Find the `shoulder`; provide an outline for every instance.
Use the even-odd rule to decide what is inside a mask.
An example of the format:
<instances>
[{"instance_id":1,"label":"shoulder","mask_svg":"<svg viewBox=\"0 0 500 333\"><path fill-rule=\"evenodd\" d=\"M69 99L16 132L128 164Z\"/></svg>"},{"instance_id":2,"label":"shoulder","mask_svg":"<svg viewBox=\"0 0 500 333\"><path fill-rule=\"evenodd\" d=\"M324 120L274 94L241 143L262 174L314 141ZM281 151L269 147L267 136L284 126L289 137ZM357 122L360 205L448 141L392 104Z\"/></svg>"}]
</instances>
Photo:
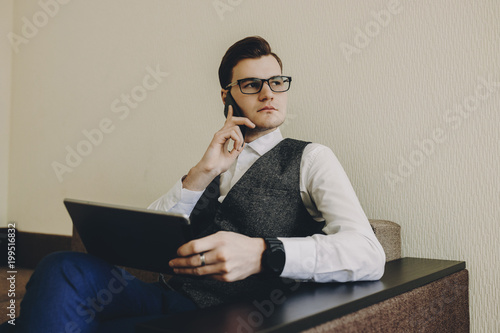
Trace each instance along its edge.
<instances>
[{"instance_id":1,"label":"shoulder","mask_svg":"<svg viewBox=\"0 0 500 333\"><path fill-rule=\"evenodd\" d=\"M305 148L303 154L303 159L306 159L315 160L318 158L334 158L336 159L335 155L332 150L328 147L322 144L316 143L309 143Z\"/></svg>"},{"instance_id":2,"label":"shoulder","mask_svg":"<svg viewBox=\"0 0 500 333\"><path fill-rule=\"evenodd\" d=\"M301 164L302 172L305 177L311 177L315 175L333 174L337 174L343 171L343 168L338 159L330 147L317 143L309 143L305 148L303 152Z\"/></svg>"},{"instance_id":3,"label":"shoulder","mask_svg":"<svg viewBox=\"0 0 500 333\"><path fill-rule=\"evenodd\" d=\"M301 140L288 138L283 139L281 143L291 145L300 146L304 147L304 151L303 156L310 155L316 155L320 153L334 154L333 153L333 151L328 147L324 145L319 143L315 143Z\"/></svg>"},{"instance_id":4,"label":"shoulder","mask_svg":"<svg viewBox=\"0 0 500 333\"><path fill-rule=\"evenodd\" d=\"M310 168L312 165L317 164L321 165L324 167L330 166L333 164L337 165L340 163L331 148L322 144L289 138L285 138L282 142L284 144L299 146L302 146L303 151L302 156L301 168L304 169Z\"/></svg>"}]
</instances>

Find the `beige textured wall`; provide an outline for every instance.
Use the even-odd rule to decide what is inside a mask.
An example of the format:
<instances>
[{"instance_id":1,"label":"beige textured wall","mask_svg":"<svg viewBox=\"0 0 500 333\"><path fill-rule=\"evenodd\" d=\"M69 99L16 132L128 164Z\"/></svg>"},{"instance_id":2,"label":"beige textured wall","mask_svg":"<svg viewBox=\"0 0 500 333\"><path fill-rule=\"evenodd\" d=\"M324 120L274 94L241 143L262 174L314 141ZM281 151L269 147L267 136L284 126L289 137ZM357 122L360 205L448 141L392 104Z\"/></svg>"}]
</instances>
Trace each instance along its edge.
<instances>
[{"instance_id":1,"label":"beige textured wall","mask_svg":"<svg viewBox=\"0 0 500 333\"><path fill-rule=\"evenodd\" d=\"M11 84L12 54L9 41L3 37L0 41L0 227L7 226L7 217L8 177L9 151L10 120L11 100ZM0 36L5 36L12 30L13 22L13 0L4 0L0 2Z\"/></svg>"},{"instance_id":2,"label":"beige textured wall","mask_svg":"<svg viewBox=\"0 0 500 333\"><path fill-rule=\"evenodd\" d=\"M473 332L491 332L499 330L499 278L500 158L499 112L500 96L500 11L497 1L458 2L454 1L245 1L241 0L171 1L110 0L106 1L59 0L15 1L13 32L25 39L17 39L13 68L8 217L18 222L22 230L69 235L72 227L61 200L68 197L143 207L162 194L199 159L214 132L221 126L223 118L216 71L224 51L232 42L249 35L259 34L268 39L285 64L285 72L294 78L289 97L289 117L283 128L284 135L319 142L330 146L343 164L369 217L393 220L402 225L404 256L465 260L471 273L471 304ZM430 311L429 320L439 314L439 299ZM69 151L81 151L80 159ZM51 3L44 10L39 3ZM156 81L149 74L156 71Z\"/></svg>"}]
</instances>

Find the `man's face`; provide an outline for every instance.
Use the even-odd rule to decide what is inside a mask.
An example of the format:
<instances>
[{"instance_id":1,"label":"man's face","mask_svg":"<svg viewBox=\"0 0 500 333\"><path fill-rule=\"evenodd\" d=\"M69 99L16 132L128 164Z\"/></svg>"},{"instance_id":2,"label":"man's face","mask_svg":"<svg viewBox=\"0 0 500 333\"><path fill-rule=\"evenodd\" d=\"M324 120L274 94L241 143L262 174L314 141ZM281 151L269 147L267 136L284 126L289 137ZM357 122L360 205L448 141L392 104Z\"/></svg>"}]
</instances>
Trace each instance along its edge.
<instances>
[{"instance_id":1,"label":"man's face","mask_svg":"<svg viewBox=\"0 0 500 333\"><path fill-rule=\"evenodd\" d=\"M243 94L238 85L231 87L231 93L234 99L243 112L245 116L251 120L257 127L251 132L262 132L259 134L264 134L270 132L278 127L284 122L286 114L287 98L287 92L273 92L267 83L264 83L261 91L256 94ZM271 77L281 75L281 69L278 62L272 55L269 55L254 59L245 59L240 61L233 69L233 74L231 82L247 78L254 78L267 79ZM223 90L222 98L225 102L226 91ZM249 134L250 129L247 129L247 134Z\"/></svg>"}]
</instances>

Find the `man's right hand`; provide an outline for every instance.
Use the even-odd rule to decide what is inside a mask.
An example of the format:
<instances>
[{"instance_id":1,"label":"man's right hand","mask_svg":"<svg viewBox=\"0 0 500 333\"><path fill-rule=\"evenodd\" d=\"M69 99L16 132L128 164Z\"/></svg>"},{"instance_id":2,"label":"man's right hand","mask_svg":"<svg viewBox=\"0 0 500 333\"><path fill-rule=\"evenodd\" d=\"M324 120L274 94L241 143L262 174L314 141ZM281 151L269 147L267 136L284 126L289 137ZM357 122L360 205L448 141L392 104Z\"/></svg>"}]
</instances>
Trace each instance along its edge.
<instances>
[{"instance_id":1,"label":"man's right hand","mask_svg":"<svg viewBox=\"0 0 500 333\"><path fill-rule=\"evenodd\" d=\"M244 138L238 125L244 125L250 128L256 127L247 117L233 117L233 111L232 106L229 106L228 115L223 127L215 134L211 142L204 155L197 165L193 167L183 181L183 188L194 191L201 191L205 189L215 177L229 169L229 168L239 155L243 149L244 143ZM231 138L234 142L233 148L230 152L228 148Z\"/></svg>"}]
</instances>

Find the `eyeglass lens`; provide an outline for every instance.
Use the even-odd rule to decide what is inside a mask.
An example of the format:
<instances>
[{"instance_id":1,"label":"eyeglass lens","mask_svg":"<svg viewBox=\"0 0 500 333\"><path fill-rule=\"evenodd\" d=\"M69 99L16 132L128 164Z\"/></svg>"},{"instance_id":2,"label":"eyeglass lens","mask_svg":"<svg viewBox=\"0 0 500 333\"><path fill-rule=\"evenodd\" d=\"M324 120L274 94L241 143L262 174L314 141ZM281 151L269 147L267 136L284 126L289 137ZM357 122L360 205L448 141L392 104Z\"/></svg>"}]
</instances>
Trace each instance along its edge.
<instances>
[{"instance_id":1,"label":"eyeglass lens","mask_svg":"<svg viewBox=\"0 0 500 333\"><path fill-rule=\"evenodd\" d=\"M290 85L290 81L288 77L282 76L277 76L269 79L268 80L253 78L241 80L239 83L242 93L248 94L252 94L257 93L260 91L264 81L268 81L269 86L273 92L284 92L288 90Z\"/></svg>"}]
</instances>

